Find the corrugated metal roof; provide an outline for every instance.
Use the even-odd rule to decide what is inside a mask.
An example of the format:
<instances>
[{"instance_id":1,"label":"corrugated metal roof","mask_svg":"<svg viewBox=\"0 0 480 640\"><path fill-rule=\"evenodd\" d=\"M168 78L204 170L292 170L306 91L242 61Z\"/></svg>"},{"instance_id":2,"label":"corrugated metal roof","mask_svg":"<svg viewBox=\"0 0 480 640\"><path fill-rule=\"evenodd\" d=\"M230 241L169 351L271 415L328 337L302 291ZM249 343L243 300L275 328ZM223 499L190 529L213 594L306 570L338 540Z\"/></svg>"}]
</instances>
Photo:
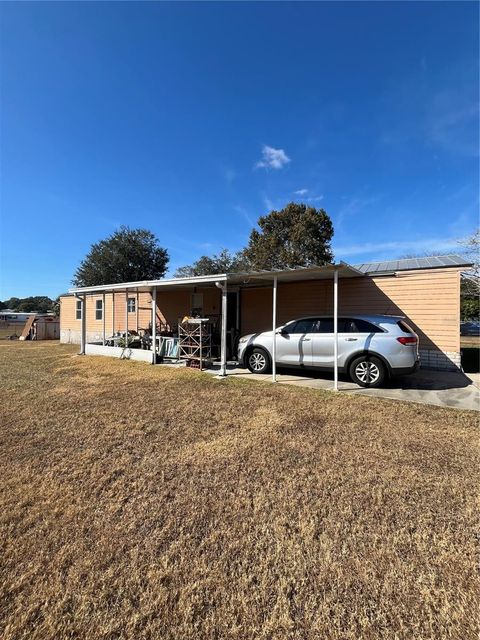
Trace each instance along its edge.
<instances>
[{"instance_id":1,"label":"corrugated metal roof","mask_svg":"<svg viewBox=\"0 0 480 640\"><path fill-rule=\"evenodd\" d=\"M421 269L427 269L445 267L467 267L472 265L466 259L454 254L449 255L435 256L428 256L416 258L410 258L381 262L364 263L353 265L353 267L365 274L372 275L370 274Z\"/></svg>"},{"instance_id":2,"label":"corrugated metal roof","mask_svg":"<svg viewBox=\"0 0 480 640\"><path fill-rule=\"evenodd\" d=\"M333 279L333 271L337 270L339 278L348 277L361 277L365 275L346 263L340 262L336 264L328 264L316 266L298 267L287 269L281 269L275 270L227 274L227 279L228 283L237 284L242 284L246 282L262 281L263 280L271 282L274 276L277 277L278 282L289 282L309 280L327 279Z\"/></svg>"},{"instance_id":3,"label":"corrugated metal roof","mask_svg":"<svg viewBox=\"0 0 480 640\"><path fill-rule=\"evenodd\" d=\"M99 293L108 291L125 292L128 288L132 291L146 292L150 291L155 287L173 287L198 286L208 284L215 286L216 281L234 284L242 283L247 280L256 281L267 280L271 281L275 275L279 282L326 278L333 278L333 270L337 269L339 277L355 277L364 275L357 270L344 262L336 264L329 264L321 266L314 266L283 270L265 271L225 274L219 274L167 279L109 284L85 287L80 287L69 289L69 294L90 293Z\"/></svg>"}]
</instances>

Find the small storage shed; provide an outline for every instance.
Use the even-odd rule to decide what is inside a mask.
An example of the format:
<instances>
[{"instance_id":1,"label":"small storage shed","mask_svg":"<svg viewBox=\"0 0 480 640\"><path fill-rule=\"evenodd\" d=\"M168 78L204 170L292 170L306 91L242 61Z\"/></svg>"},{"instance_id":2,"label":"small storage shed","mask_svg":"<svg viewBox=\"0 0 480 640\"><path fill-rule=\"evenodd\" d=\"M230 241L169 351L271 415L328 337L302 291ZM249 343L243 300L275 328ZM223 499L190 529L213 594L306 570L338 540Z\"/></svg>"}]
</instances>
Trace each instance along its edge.
<instances>
[{"instance_id":1,"label":"small storage shed","mask_svg":"<svg viewBox=\"0 0 480 640\"><path fill-rule=\"evenodd\" d=\"M26 321L19 339L22 340L58 340L60 336L60 319L55 316L30 314Z\"/></svg>"}]
</instances>

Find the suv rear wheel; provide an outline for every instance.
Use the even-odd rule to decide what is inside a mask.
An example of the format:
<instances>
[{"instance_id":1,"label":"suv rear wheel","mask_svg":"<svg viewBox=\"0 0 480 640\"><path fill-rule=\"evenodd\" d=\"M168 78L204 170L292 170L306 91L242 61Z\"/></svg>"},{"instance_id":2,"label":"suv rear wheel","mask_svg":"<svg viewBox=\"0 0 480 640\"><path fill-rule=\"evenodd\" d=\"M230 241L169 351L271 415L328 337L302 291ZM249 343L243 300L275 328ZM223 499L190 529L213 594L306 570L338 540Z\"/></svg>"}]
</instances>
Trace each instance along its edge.
<instances>
[{"instance_id":1,"label":"suv rear wheel","mask_svg":"<svg viewBox=\"0 0 480 640\"><path fill-rule=\"evenodd\" d=\"M385 365L379 358L365 354L355 359L351 364L349 370L350 377L358 386L373 388L381 386L385 381L387 377L387 370Z\"/></svg>"},{"instance_id":2,"label":"suv rear wheel","mask_svg":"<svg viewBox=\"0 0 480 640\"><path fill-rule=\"evenodd\" d=\"M247 358L247 366L249 370L253 373L261 374L265 374L270 372L270 359L266 351L260 348L254 348L249 354Z\"/></svg>"}]
</instances>

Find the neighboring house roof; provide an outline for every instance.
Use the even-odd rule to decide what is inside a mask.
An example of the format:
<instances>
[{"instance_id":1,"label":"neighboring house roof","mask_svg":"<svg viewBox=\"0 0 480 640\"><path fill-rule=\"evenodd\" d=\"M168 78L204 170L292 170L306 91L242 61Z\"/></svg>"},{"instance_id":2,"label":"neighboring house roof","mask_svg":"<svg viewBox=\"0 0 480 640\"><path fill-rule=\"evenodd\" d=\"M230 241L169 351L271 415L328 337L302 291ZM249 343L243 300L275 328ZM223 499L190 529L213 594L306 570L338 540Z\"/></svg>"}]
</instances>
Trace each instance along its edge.
<instances>
[{"instance_id":1,"label":"neighboring house roof","mask_svg":"<svg viewBox=\"0 0 480 640\"><path fill-rule=\"evenodd\" d=\"M415 258L409 258L389 261L365 263L352 265L358 270L367 275L385 273L389 273L397 271L406 271L410 270L452 267L470 267L472 263L458 255L452 254L451 255L435 256L430 256Z\"/></svg>"},{"instance_id":2,"label":"neighboring house roof","mask_svg":"<svg viewBox=\"0 0 480 640\"><path fill-rule=\"evenodd\" d=\"M35 313L35 312L15 311L16 310L7 309L6 310L2 310L0 311L0 315L9 315L13 314L18 315L30 315L31 313Z\"/></svg>"}]
</instances>

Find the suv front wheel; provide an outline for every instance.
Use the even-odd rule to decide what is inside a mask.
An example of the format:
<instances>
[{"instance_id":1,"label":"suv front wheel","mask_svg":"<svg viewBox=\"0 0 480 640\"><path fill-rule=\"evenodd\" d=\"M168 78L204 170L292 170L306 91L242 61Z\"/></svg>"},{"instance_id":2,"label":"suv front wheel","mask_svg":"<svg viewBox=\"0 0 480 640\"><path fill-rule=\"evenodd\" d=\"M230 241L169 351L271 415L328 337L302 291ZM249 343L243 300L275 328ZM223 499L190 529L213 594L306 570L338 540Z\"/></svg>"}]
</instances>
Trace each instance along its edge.
<instances>
[{"instance_id":1,"label":"suv front wheel","mask_svg":"<svg viewBox=\"0 0 480 640\"><path fill-rule=\"evenodd\" d=\"M249 354L247 358L247 367L252 373L263 374L269 373L271 368L269 356L266 351L260 348L254 348Z\"/></svg>"},{"instance_id":2,"label":"suv front wheel","mask_svg":"<svg viewBox=\"0 0 480 640\"><path fill-rule=\"evenodd\" d=\"M379 387L384 383L387 377L387 370L385 365L379 358L365 354L355 359L350 365L349 372L351 379L360 386L372 388Z\"/></svg>"}]
</instances>

